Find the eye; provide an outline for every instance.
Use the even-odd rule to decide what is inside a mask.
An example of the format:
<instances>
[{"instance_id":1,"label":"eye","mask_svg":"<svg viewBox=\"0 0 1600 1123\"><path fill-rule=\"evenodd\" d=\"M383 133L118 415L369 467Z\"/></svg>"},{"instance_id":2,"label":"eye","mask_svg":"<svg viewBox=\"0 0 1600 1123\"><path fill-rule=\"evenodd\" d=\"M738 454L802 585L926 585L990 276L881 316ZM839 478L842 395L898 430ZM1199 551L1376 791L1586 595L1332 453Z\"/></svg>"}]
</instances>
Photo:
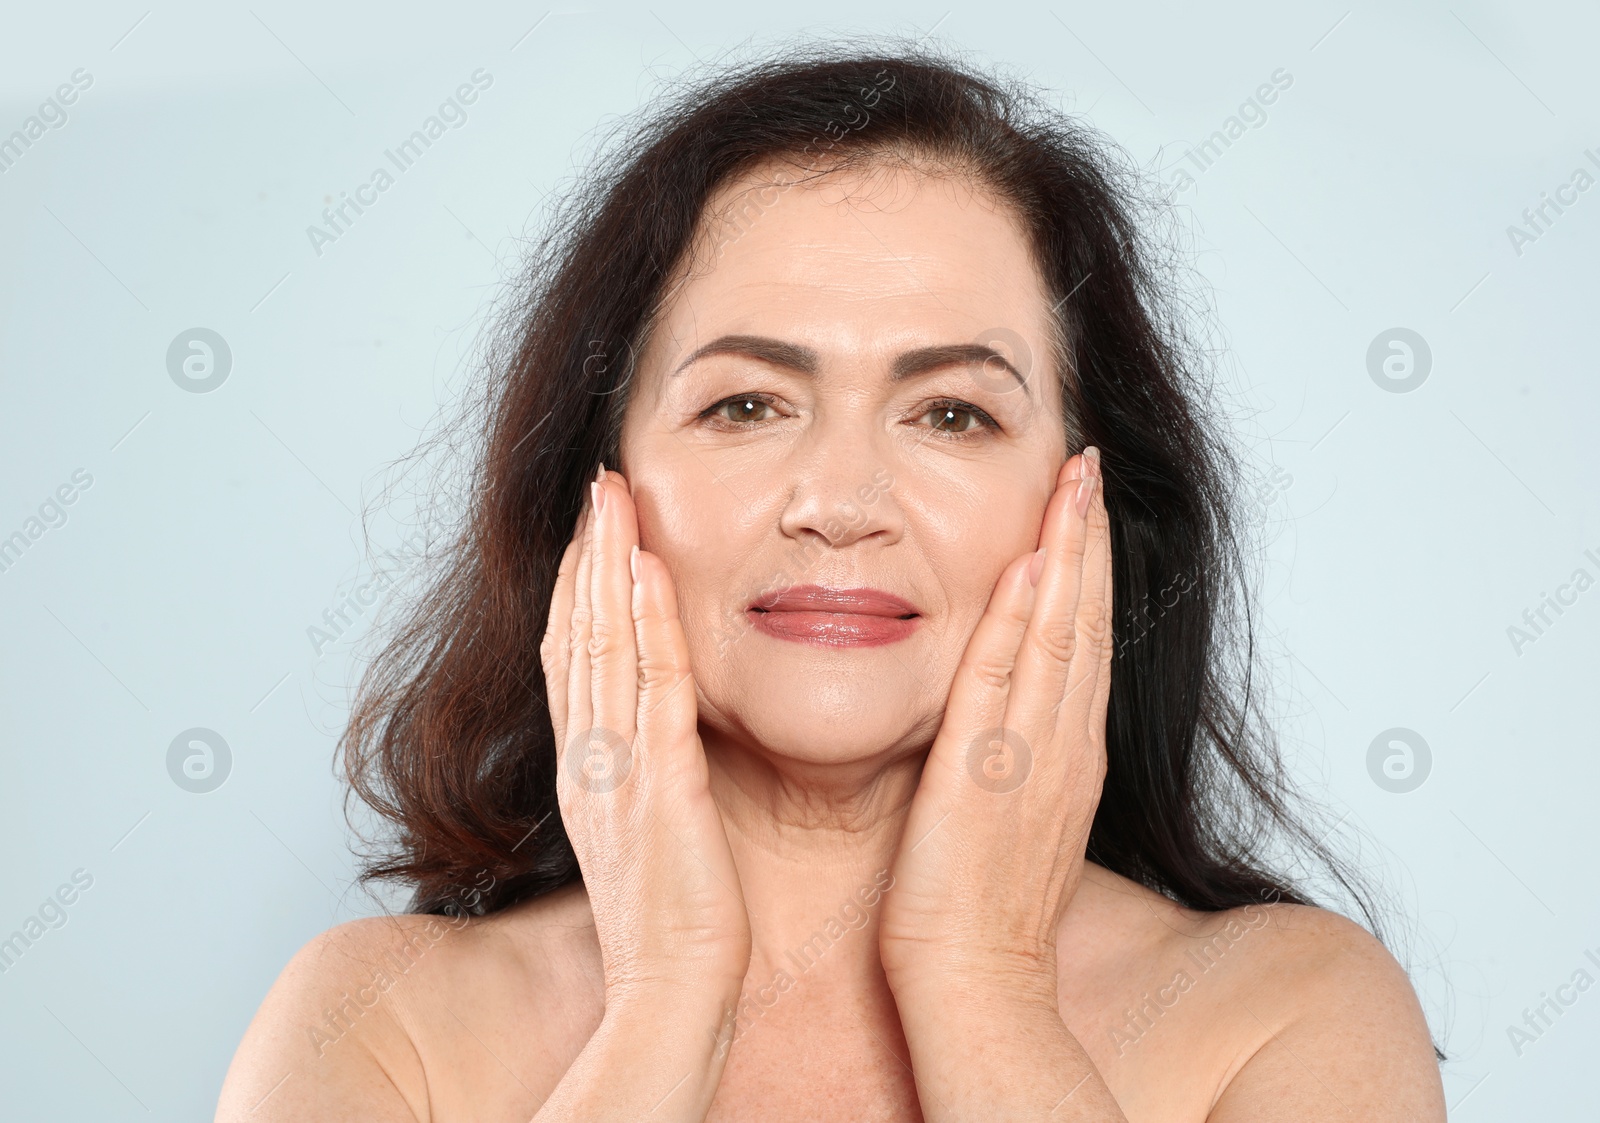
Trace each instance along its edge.
<instances>
[{"instance_id":1,"label":"eye","mask_svg":"<svg viewBox=\"0 0 1600 1123\"><path fill-rule=\"evenodd\" d=\"M755 394L744 394L725 399L712 406L701 414L701 418L710 418L740 424L767 420L777 415L773 403L765 395Z\"/></svg>"},{"instance_id":2,"label":"eye","mask_svg":"<svg viewBox=\"0 0 1600 1123\"><path fill-rule=\"evenodd\" d=\"M952 400L933 403L920 417L924 419L930 419L930 427L936 431L952 436L961 436L981 427L999 431L999 426L986 412L965 402Z\"/></svg>"}]
</instances>

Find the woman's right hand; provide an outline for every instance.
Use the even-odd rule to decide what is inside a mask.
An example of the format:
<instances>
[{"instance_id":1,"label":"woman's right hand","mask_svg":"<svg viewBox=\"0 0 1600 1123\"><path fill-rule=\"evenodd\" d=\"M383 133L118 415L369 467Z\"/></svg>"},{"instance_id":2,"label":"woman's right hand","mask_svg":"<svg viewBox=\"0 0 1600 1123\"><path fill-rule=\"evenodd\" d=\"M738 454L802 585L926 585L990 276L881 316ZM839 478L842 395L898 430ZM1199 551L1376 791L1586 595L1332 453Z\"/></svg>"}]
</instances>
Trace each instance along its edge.
<instances>
[{"instance_id":1,"label":"woman's right hand","mask_svg":"<svg viewBox=\"0 0 1600 1123\"><path fill-rule=\"evenodd\" d=\"M638 527L630 490L620 473L602 470L559 568L541 652L556 743L558 806L586 885L602 955L608 1006L664 996L713 1000L730 1015L748 968L752 938L739 880L719 811L709 791L707 762L698 732L696 689L670 574L658 556L637 549Z\"/></svg>"}]
</instances>

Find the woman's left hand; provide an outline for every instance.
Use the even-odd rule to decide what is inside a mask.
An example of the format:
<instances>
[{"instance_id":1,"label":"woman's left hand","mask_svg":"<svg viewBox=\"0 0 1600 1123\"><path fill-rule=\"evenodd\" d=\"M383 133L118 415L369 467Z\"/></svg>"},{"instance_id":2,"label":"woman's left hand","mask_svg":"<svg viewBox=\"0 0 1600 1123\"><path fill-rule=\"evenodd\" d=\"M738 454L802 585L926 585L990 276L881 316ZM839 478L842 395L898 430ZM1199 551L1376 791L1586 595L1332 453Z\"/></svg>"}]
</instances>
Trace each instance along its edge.
<instances>
[{"instance_id":1,"label":"woman's left hand","mask_svg":"<svg viewBox=\"0 0 1600 1123\"><path fill-rule=\"evenodd\" d=\"M1015 560L1003 573L955 674L943 722L928 756L908 817L882 916L879 954L892 987L917 992L919 982L972 983L974 993L1005 992L1056 1007L1056 933L1062 912L1076 891L1106 768L1106 715L1110 688L1112 587L1109 530L1096 449L1063 464L1041 528L1042 559L1035 552Z\"/></svg>"}]
</instances>

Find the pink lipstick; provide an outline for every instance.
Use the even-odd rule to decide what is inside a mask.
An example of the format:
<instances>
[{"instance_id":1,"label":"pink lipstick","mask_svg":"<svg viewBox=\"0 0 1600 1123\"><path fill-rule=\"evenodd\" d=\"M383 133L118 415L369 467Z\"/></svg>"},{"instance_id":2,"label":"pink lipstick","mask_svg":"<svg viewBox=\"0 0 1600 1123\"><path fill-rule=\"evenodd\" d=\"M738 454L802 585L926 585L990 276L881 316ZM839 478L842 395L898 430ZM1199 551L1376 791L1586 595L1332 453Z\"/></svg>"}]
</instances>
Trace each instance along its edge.
<instances>
[{"instance_id":1,"label":"pink lipstick","mask_svg":"<svg viewBox=\"0 0 1600 1123\"><path fill-rule=\"evenodd\" d=\"M747 617L758 631L779 639L830 646L875 646L903 640L915 630L921 617L913 605L898 596L872 588L833 589L814 585L797 585L761 598L747 610Z\"/></svg>"}]
</instances>

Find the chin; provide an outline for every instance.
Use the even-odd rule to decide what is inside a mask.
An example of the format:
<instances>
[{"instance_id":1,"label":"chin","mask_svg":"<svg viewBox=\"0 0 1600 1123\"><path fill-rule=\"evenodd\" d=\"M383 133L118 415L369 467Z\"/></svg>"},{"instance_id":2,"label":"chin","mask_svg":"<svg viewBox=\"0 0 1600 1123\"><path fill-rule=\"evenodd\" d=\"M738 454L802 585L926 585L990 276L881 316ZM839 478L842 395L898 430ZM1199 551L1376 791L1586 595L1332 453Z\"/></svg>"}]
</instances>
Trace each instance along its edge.
<instances>
[{"instance_id":1,"label":"chin","mask_svg":"<svg viewBox=\"0 0 1600 1123\"><path fill-rule=\"evenodd\" d=\"M805 645L782 643L783 655L748 651L724 666L713 681L705 683L703 721L739 739L748 740L779 756L816 763L842 763L876 758L930 744L940 719L940 707L929 702L934 684L920 681L908 670L909 656L890 656L881 648L835 653L818 652Z\"/></svg>"}]
</instances>

